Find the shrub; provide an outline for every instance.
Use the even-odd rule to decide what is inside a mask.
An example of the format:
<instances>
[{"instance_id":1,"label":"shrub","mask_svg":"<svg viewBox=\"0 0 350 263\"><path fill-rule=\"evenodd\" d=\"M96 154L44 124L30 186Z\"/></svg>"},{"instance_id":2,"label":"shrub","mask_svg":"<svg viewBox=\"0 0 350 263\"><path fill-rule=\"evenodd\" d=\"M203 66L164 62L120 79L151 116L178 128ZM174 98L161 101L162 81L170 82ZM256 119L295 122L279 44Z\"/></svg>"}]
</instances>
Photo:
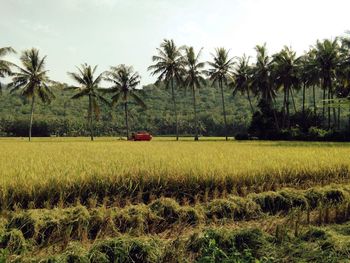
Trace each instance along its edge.
<instances>
[{"instance_id":1,"label":"shrub","mask_svg":"<svg viewBox=\"0 0 350 263\"><path fill-rule=\"evenodd\" d=\"M310 127L308 130L308 135L312 138L321 139L325 137L327 135L328 131L317 127Z\"/></svg>"}]
</instances>

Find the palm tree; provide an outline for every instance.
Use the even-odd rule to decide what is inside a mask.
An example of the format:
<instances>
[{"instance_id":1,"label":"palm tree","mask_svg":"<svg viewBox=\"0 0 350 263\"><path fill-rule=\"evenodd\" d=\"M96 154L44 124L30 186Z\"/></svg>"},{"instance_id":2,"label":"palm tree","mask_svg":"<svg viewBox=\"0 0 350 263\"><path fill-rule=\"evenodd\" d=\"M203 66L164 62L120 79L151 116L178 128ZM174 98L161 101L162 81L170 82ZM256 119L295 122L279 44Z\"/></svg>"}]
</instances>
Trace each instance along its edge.
<instances>
[{"instance_id":1,"label":"palm tree","mask_svg":"<svg viewBox=\"0 0 350 263\"><path fill-rule=\"evenodd\" d=\"M182 48L178 48L175 44L173 40L167 40L165 39L157 50L158 54L152 57L152 61L156 63L148 67L148 70L152 71L150 75L159 75L156 84L162 83L160 82L165 81L167 87L171 86L173 106L175 117L175 126L176 140L179 140L178 123L177 108L175 94L174 84L181 85L183 82L182 77L184 74L184 61L183 57L181 53Z\"/></svg>"},{"instance_id":2,"label":"palm tree","mask_svg":"<svg viewBox=\"0 0 350 263\"><path fill-rule=\"evenodd\" d=\"M276 95L276 91L274 86L271 80L271 61L269 56L267 55L266 44L262 45L263 46L257 45L255 49L257 53L256 64L252 68L252 86L254 90L260 97L261 101L271 109L273 113L275 122L276 129L279 130L279 127L276 112L273 103L275 100Z\"/></svg>"},{"instance_id":3,"label":"palm tree","mask_svg":"<svg viewBox=\"0 0 350 263\"><path fill-rule=\"evenodd\" d=\"M284 94L283 113L286 112L286 116L283 114L283 127L285 122L285 116L287 122L286 124L287 128L290 128L290 111L289 107L290 103L290 95L292 95L292 89L298 87L299 82L298 73L299 75L298 69L299 65L298 64L300 59L296 57L296 53L287 47L284 47L281 51L273 56L272 67L273 78L275 83L278 87L283 87Z\"/></svg>"},{"instance_id":4,"label":"palm tree","mask_svg":"<svg viewBox=\"0 0 350 263\"><path fill-rule=\"evenodd\" d=\"M99 103L100 101L108 105L110 103L100 94L101 88L100 90L99 85L103 79L104 73L100 73L95 79L94 74L96 73L97 65L93 68L85 63L81 65L81 68L77 67L78 73L68 72L68 74L74 81L78 83L79 86L72 86L67 89L78 91L73 97L72 95L72 99L76 99L81 98L86 96L89 100L88 113L88 118L89 122L91 142L94 140L93 123L93 114L95 114L96 120L99 116L100 112L100 108Z\"/></svg>"},{"instance_id":5,"label":"palm tree","mask_svg":"<svg viewBox=\"0 0 350 263\"><path fill-rule=\"evenodd\" d=\"M204 69L205 63L199 61L202 49L196 55L192 46L188 48L186 48L185 53L186 51L185 59L186 71L184 83L185 83L186 87L190 87L192 89L193 101L194 112L195 120L195 135L194 140L197 141L198 139L198 126L197 109L197 105L196 92L205 82L204 77L203 79Z\"/></svg>"},{"instance_id":6,"label":"palm tree","mask_svg":"<svg viewBox=\"0 0 350 263\"><path fill-rule=\"evenodd\" d=\"M233 83L232 81L231 85L233 88L233 95L235 95L239 91L242 95L247 94L247 98L249 102L252 114L253 112L254 114L254 108L252 104L250 93L251 87L251 68L249 65L249 57L247 58L244 54L243 57L239 58L238 66L236 67L234 72L233 73Z\"/></svg>"},{"instance_id":7,"label":"palm tree","mask_svg":"<svg viewBox=\"0 0 350 263\"><path fill-rule=\"evenodd\" d=\"M315 55L313 63L314 68L317 70L317 74L322 84L322 87L324 91L324 97L323 104L325 109L326 95L326 91L328 94L328 129L331 125L331 108L330 103L333 98L333 94L334 90L333 83L336 78L336 71L339 64L340 54L340 49L337 37L334 41L326 39L322 42L318 40L315 46ZM335 114L335 107L334 109L334 116Z\"/></svg>"},{"instance_id":8,"label":"palm tree","mask_svg":"<svg viewBox=\"0 0 350 263\"><path fill-rule=\"evenodd\" d=\"M138 72L134 72L133 67L129 66L123 64L116 67L110 67L110 71L106 72L105 80L112 83L114 85L103 92L112 93L112 105L116 105L121 99L123 101L124 105L125 116L126 134L127 139L129 139L129 131L128 112L128 108L129 96L139 105L145 108L146 106L143 100L136 94L141 90L136 88L139 84L141 78Z\"/></svg>"},{"instance_id":9,"label":"palm tree","mask_svg":"<svg viewBox=\"0 0 350 263\"><path fill-rule=\"evenodd\" d=\"M21 89L21 95L31 100L31 111L29 129L29 141L31 141L33 119L34 115L34 111L35 99L38 96L41 101L45 103L49 104L55 96L49 88L49 84L53 82L49 80L47 74L48 70L45 70L45 64L46 56L40 58L39 54L39 50L32 48L23 52L20 59L24 67L15 66L19 71L12 73L12 82L7 86L11 89L10 92L14 92Z\"/></svg>"},{"instance_id":10,"label":"palm tree","mask_svg":"<svg viewBox=\"0 0 350 263\"><path fill-rule=\"evenodd\" d=\"M0 78L5 78L3 77L11 75L11 67L15 65L14 64L8 61L1 59L3 57L10 53L15 53L15 51L13 48L9 47L2 47L4 48L0 48ZM2 92L2 85L0 81L0 96Z\"/></svg>"},{"instance_id":11,"label":"palm tree","mask_svg":"<svg viewBox=\"0 0 350 263\"><path fill-rule=\"evenodd\" d=\"M222 103L224 119L225 129L225 137L228 141L227 128L227 123L225 105L224 95L224 91L223 86L226 85L227 87L229 79L232 79L232 71L234 64L233 58L229 58L229 51L224 48L217 48L215 51L215 55L212 55L214 60L213 62L208 62L209 66L212 67L208 70L208 74L213 85L218 84L221 91Z\"/></svg>"}]
</instances>

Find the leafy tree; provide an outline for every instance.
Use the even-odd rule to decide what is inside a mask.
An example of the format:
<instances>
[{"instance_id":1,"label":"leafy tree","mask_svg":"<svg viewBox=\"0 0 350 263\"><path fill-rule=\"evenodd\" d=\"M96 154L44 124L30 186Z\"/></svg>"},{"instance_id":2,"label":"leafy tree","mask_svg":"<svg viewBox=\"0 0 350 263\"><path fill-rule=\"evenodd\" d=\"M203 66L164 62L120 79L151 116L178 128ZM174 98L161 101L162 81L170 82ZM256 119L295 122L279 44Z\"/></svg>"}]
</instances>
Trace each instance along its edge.
<instances>
[{"instance_id":1,"label":"leafy tree","mask_svg":"<svg viewBox=\"0 0 350 263\"><path fill-rule=\"evenodd\" d=\"M53 82L49 80L47 74L47 70L45 70L45 64L46 56L40 58L39 54L39 50L32 48L33 49L26 50L21 54L20 60L24 67L15 66L19 71L12 73L12 82L7 86L11 89L11 93L21 89L21 95L27 98L32 100L31 105L31 111L29 129L29 141L31 141L33 119L34 113L35 98L38 96L41 101L48 104L52 101L55 97L50 89L49 84Z\"/></svg>"},{"instance_id":2,"label":"leafy tree","mask_svg":"<svg viewBox=\"0 0 350 263\"><path fill-rule=\"evenodd\" d=\"M143 100L138 94L141 90L136 88L139 84L141 78L138 72L134 72L133 67L129 66L123 64L116 67L111 67L110 71L106 72L105 80L112 83L114 85L103 92L112 93L112 105L116 105L121 99L124 104L125 118L126 132L126 136L129 140L129 133L128 110L128 106L129 98L132 98L136 103L144 108L147 108Z\"/></svg>"},{"instance_id":3,"label":"leafy tree","mask_svg":"<svg viewBox=\"0 0 350 263\"><path fill-rule=\"evenodd\" d=\"M175 44L173 40L167 40L165 39L159 48L157 48L158 55L153 56L152 61L156 63L148 67L148 70L152 71L150 75L158 75L157 84L163 81L165 81L167 87L171 86L171 90L172 96L173 106L175 117L175 124L176 140L180 139L179 138L178 123L178 117L176 101L175 94L174 83L175 81L177 85L181 85L183 82L182 76L184 75L184 61L183 57L181 53L182 48L178 48Z\"/></svg>"},{"instance_id":4,"label":"leafy tree","mask_svg":"<svg viewBox=\"0 0 350 263\"><path fill-rule=\"evenodd\" d=\"M252 115L254 112L254 108L252 104L250 93L252 88L251 83L251 68L249 65L249 58L248 58L244 55L243 57L239 58L239 62L233 73L233 81L231 84L233 88L233 95L234 95L238 92L239 92L243 95L247 94L247 98L251 109Z\"/></svg>"},{"instance_id":5,"label":"leafy tree","mask_svg":"<svg viewBox=\"0 0 350 263\"><path fill-rule=\"evenodd\" d=\"M224 48L217 48L215 51L215 55L212 54L214 62L207 62L211 68L208 70L208 74L214 86L217 82L221 91L222 103L224 119L225 129L225 134L226 140L228 140L227 129L228 131L225 105L224 92L223 86L226 85L227 87L229 79L232 79L232 73L234 62L232 58L229 58L229 51Z\"/></svg>"},{"instance_id":6,"label":"leafy tree","mask_svg":"<svg viewBox=\"0 0 350 263\"><path fill-rule=\"evenodd\" d=\"M1 59L3 57L10 53L15 53L15 51L13 48L9 47L2 47L4 48L0 48L0 78L5 78L3 77L11 75L11 67L15 65L14 64L8 61ZM2 85L0 81L0 96L2 93Z\"/></svg>"},{"instance_id":7,"label":"leafy tree","mask_svg":"<svg viewBox=\"0 0 350 263\"><path fill-rule=\"evenodd\" d=\"M186 86L191 88L192 89L193 101L194 113L195 119L194 117L195 127L195 135L194 140L198 141L198 127L197 106L197 102L196 93L198 88L199 90L202 85L205 85L205 81L203 77L205 63L199 61L202 49L196 54L195 53L193 47L188 47L190 48L186 48L185 63L186 67L186 71L185 78L184 82Z\"/></svg>"},{"instance_id":8,"label":"leafy tree","mask_svg":"<svg viewBox=\"0 0 350 263\"><path fill-rule=\"evenodd\" d=\"M296 53L287 47L284 47L281 51L273 56L272 69L274 83L279 87L283 87L284 94L283 107L283 122L282 126L284 126L286 118L287 123L286 124L287 128L290 128L290 107L289 109L290 101L290 97L293 88L297 88L299 84L299 80L298 75L299 74L298 69L299 58L296 57ZM286 111L286 116L284 115Z\"/></svg>"},{"instance_id":9,"label":"leafy tree","mask_svg":"<svg viewBox=\"0 0 350 263\"><path fill-rule=\"evenodd\" d=\"M100 114L100 107L99 102L102 102L108 105L111 104L100 94L101 90L99 86L103 78L104 73L100 73L96 78L94 76L96 72L97 66L93 68L85 63L81 65L81 68L77 67L78 73L68 72L68 75L80 86L72 86L67 89L72 89L78 91L71 99L78 99L84 97L88 97L89 102L88 111L88 118L89 122L91 142L94 140L93 123L93 115L94 113L97 120Z\"/></svg>"}]
</instances>

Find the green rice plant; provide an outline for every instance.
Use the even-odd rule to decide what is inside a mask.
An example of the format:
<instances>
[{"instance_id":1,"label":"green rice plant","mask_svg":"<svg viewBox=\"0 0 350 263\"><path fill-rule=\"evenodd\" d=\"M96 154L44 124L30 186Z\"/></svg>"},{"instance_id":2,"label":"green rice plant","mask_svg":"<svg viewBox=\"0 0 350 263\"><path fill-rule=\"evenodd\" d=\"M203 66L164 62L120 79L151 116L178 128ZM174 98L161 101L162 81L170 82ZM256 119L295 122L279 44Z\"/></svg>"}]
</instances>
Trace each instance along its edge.
<instances>
[{"instance_id":1,"label":"green rice plant","mask_svg":"<svg viewBox=\"0 0 350 263\"><path fill-rule=\"evenodd\" d=\"M113 221L116 228L119 232L124 233L131 233L136 235L140 235L144 233L148 233L156 231L160 231L162 222L164 225L164 219L160 217L156 214L146 205L141 204L139 205L133 205L126 207L123 209L117 209L115 214L113 216Z\"/></svg>"},{"instance_id":2,"label":"green rice plant","mask_svg":"<svg viewBox=\"0 0 350 263\"><path fill-rule=\"evenodd\" d=\"M9 253L14 254L20 254L26 251L27 249L27 244L25 239L21 231L17 229L13 229L10 231L5 233L0 239L0 247L5 248L7 249Z\"/></svg>"},{"instance_id":3,"label":"green rice plant","mask_svg":"<svg viewBox=\"0 0 350 263\"><path fill-rule=\"evenodd\" d=\"M172 224L178 221L180 217L180 210L179 212L180 207L178 203L173 199L169 198L161 198L156 200L149 205L150 210L158 216L161 217L166 225L171 224Z\"/></svg>"},{"instance_id":4,"label":"green rice plant","mask_svg":"<svg viewBox=\"0 0 350 263\"><path fill-rule=\"evenodd\" d=\"M271 191L258 194L251 194L250 196L254 202L256 202L261 208L263 212L268 213L275 214L279 212L287 212L292 208L292 204L290 200L285 196L278 192L274 192Z\"/></svg>"},{"instance_id":5,"label":"green rice plant","mask_svg":"<svg viewBox=\"0 0 350 263\"><path fill-rule=\"evenodd\" d=\"M204 210L202 206L197 205L196 207L185 206L180 208L179 209L179 221L183 224L191 226L196 226L204 222L205 220Z\"/></svg>"},{"instance_id":6,"label":"green rice plant","mask_svg":"<svg viewBox=\"0 0 350 263\"><path fill-rule=\"evenodd\" d=\"M156 239L144 238L139 238L119 237L121 238L112 239L100 242L92 247L89 253L90 258L97 254L101 258L108 259L107 263L108 262L113 262L128 263L137 262L154 263L159 262L163 255L163 249L160 243Z\"/></svg>"},{"instance_id":7,"label":"green rice plant","mask_svg":"<svg viewBox=\"0 0 350 263\"><path fill-rule=\"evenodd\" d=\"M304 233L301 237L302 240L310 242L314 242L320 240L326 240L329 236L327 232L323 229L316 227L311 227L308 231Z\"/></svg>"},{"instance_id":8,"label":"green rice plant","mask_svg":"<svg viewBox=\"0 0 350 263\"><path fill-rule=\"evenodd\" d=\"M18 213L15 213L10 219L7 225L7 229L16 229L20 230L23 234L24 238L29 239L27 238L32 238L35 234L35 227L36 222L35 221L30 215L28 212L22 212Z\"/></svg>"}]
</instances>

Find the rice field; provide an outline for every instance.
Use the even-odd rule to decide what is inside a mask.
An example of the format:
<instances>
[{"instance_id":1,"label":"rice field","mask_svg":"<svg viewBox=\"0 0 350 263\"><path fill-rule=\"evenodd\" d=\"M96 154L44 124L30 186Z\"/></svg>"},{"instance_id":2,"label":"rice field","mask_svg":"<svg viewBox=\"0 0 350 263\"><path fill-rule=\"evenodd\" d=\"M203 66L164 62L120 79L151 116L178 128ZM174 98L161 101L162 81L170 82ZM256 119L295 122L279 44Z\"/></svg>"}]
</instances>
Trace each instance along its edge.
<instances>
[{"instance_id":1,"label":"rice field","mask_svg":"<svg viewBox=\"0 0 350 263\"><path fill-rule=\"evenodd\" d=\"M245 141L226 141L222 138L202 138L197 143L190 138L182 138L178 143L172 138L156 138L150 142L133 142L115 138L98 138L93 143L86 138L35 138L32 142L19 138L0 138L0 262L41 262L254 262L337 262L347 257L348 221L350 217L350 143ZM235 250L228 249L226 243L231 242ZM335 261L324 261L330 254Z\"/></svg>"},{"instance_id":2,"label":"rice field","mask_svg":"<svg viewBox=\"0 0 350 263\"><path fill-rule=\"evenodd\" d=\"M199 142L187 141L176 142L169 139L157 139L151 142L131 142L105 138L91 143L87 139L79 138L55 139L36 139L31 143L18 139L0 139L0 156L1 186L5 188L10 185L24 185L28 187L45 184L54 181L65 183L92 177L97 180L108 178L112 181L116 179L141 178L146 181L150 178L161 180L186 180L186 178L194 178L199 181L211 178L215 180L222 178L240 178L273 174L275 176L281 177L293 174L297 177L301 174L307 173L312 174L327 170L331 171L340 167L349 168L350 162L350 144L345 143L255 142L225 142L208 140Z\"/></svg>"}]
</instances>

